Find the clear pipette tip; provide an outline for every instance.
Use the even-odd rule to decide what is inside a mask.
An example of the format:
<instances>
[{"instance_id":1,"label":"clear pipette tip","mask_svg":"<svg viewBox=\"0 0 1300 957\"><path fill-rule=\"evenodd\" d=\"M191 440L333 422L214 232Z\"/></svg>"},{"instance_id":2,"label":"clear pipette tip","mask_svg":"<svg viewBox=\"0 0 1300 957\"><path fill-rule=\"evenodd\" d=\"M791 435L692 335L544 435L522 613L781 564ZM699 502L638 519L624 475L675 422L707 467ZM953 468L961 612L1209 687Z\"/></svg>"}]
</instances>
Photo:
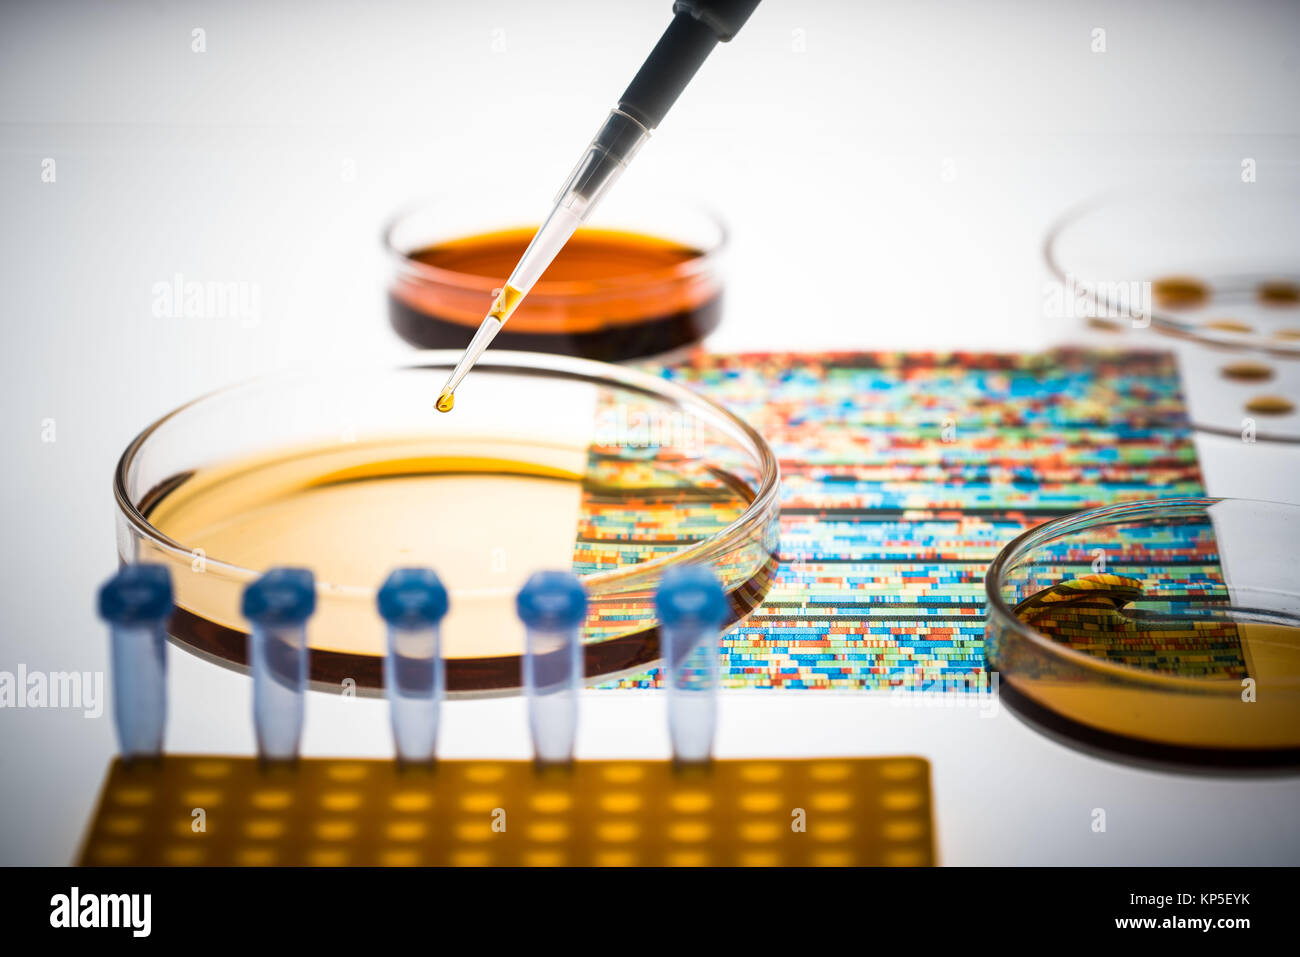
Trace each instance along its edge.
<instances>
[{"instance_id":1,"label":"clear pipette tip","mask_svg":"<svg viewBox=\"0 0 1300 957\"><path fill-rule=\"evenodd\" d=\"M675 761L679 764L696 764L710 760L716 727L720 629L727 618L728 604L725 592L712 572L701 566L686 566L666 571L656 596L656 611L660 622L670 736Z\"/></svg>"},{"instance_id":2,"label":"clear pipette tip","mask_svg":"<svg viewBox=\"0 0 1300 957\"><path fill-rule=\"evenodd\" d=\"M121 752L128 760L137 757L157 757L162 751L166 717L166 641L165 626L173 610L173 595L170 574L165 566L154 564L136 564L121 568L99 591L99 614L110 626L114 716Z\"/></svg>"},{"instance_id":3,"label":"clear pipette tip","mask_svg":"<svg viewBox=\"0 0 1300 957\"><path fill-rule=\"evenodd\" d=\"M390 704L392 725L397 756L405 764L429 763L435 758L440 706L445 694L445 675L440 646L440 623L449 607L447 591L434 571L422 568L406 568L393 571L378 592L377 601L380 614L387 624L388 651L385 660L384 682Z\"/></svg>"},{"instance_id":4,"label":"clear pipette tip","mask_svg":"<svg viewBox=\"0 0 1300 957\"><path fill-rule=\"evenodd\" d=\"M243 593L242 613L253 624L249 642L249 660L253 682L255 732L260 756L263 760L284 761L296 758L302 731L308 658L305 623L315 610L315 582L309 569L280 567L272 569L248 586Z\"/></svg>"},{"instance_id":5,"label":"clear pipette tip","mask_svg":"<svg viewBox=\"0 0 1300 957\"><path fill-rule=\"evenodd\" d=\"M504 325L502 320L493 315L488 315L483 321L466 350L446 382L435 404L439 412L450 412L454 405L454 393L470 370L474 366Z\"/></svg>"},{"instance_id":6,"label":"clear pipette tip","mask_svg":"<svg viewBox=\"0 0 1300 957\"><path fill-rule=\"evenodd\" d=\"M587 614L587 596L577 576L566 571L542 571L531 576L517 595L517 613L527 628L523 674L536 760L541 765L566 765L572 760L577 726L578 691L583 680L583 659L580 635Z\"/></svg>"}]
</instances>

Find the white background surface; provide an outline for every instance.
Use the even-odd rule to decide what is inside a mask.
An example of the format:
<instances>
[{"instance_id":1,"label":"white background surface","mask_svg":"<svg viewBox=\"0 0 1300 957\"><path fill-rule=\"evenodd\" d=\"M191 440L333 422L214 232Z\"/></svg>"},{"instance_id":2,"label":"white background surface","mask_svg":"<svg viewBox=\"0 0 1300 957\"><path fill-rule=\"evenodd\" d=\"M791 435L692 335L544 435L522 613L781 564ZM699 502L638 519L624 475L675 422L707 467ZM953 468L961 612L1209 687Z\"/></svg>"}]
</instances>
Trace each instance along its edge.
<instances>
[{"instance_id":1,"label":"white background surface","mask_svg":"<svg viewBox=\"0 0 1300 957\"><path fill-rule=\"evenodd\" d=\"M669 2L87 3L6 5L0 13L0 271L4 289L3 500L5 504L0 669L105 670L107 648L91 596L114 567L111 468L130 437L160 414L203 391L294 362L406 353L385 322L379 228L391 211L420 196L508 189L546 202L667 21ZM1287 3L766 2L736 42L715 53L618 189L689 191L722 211L734 229L727 316L715 349L1038 348L1069 333L1043 319L1042 233L1059 210L1105 186L1190 175L1237 179L1242 157L1256 158L1261 179L1300 161L1300 6ZM1208 779L1131 769L1061 748L1004 711L989 719L973 708L903 709L866 695L739 693L724 698L719 755L922 754L933 763L940 859L946 863L1300 863L1295 816L1300 780ZM113 745L112 723L65 711L0 711L0 864L71 861ZM252 751L247 679L173 652L171 751ZM1297 451L1210 437L1199 442L1208 488L1216 494L1298 501ZM587 694L581 755L666 755L661 699L653 694ZM305 753L386 755L390 749L383 703L310 695ZM521 701L456 702L445 716L444 754L522 756L528 753ZM180 273L187 279L257 284L260 320L154 318L152 288ZM1091 832L1092 808L1107 809L1108 832ZM1108 31L1105 54L1089 51L1095 27ZM207 52L191 52L193 28L206 29ZM41 183L43 159L56 159L57 182ZM43 419L57 420L57 442L41 442Z\"/></svg>"}]
</instances>

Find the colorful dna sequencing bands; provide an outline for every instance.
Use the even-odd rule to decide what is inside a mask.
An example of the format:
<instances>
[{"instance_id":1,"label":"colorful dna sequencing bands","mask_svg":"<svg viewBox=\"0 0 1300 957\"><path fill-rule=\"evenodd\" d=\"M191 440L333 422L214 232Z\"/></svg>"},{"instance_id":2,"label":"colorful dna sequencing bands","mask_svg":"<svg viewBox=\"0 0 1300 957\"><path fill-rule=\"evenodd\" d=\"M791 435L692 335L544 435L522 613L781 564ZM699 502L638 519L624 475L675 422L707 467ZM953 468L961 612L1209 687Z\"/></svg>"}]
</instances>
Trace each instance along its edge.
<instances>
[{"instance_id":1,"label":"colorful dna sequencing bands","mask_svg":"<svg viewBox=\"0 0 1300 957\"><path fill-rule=\"evenodd\" d=\"M783 479L780 570L764 604L725 635L720 682L729 688L903 689L978 688L983 669L983 571L1004 545L1027 527L1081 509L1140 499L1204 493L1174 360L1166 353L1068 350L1034 355L951 353L915 354L883 353L698 355L660 373L720 401L764 434L780 459ZM724 496L679 510L656 509L638 514L636 506L592 494L584 503L584 526L623 529L626 535L575 548L575 570L585 572L651 557L731 520L736 502ZM1217 582L1219 566L1211 542L1169 531L1170 583ZM654 672L612 682L606 687L655 687L659 677ZM618 479L593 449L593 469L602 470L602 486Z\"/></svg>"}]
</instances>

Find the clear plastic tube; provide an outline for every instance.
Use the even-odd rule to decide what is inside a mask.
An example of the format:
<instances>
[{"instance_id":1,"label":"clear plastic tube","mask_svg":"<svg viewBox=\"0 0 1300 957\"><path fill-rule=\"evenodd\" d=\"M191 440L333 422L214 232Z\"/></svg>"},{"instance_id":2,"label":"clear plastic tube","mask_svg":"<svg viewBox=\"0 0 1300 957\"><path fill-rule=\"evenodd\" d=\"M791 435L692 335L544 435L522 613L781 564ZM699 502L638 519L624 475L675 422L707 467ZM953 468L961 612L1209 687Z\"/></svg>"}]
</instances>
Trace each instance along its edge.
<instances>
[{"instance_id":1,"label":"clear plastic tube","mask_svg":"<svg viewBox=\"0 0 1300 957\"><path fill-rule=\"evenodd\" d=\"M243 612L252 624L249 646L249 662L253 677L254 723L260 757L269 760L292 760L297 756L304 718L304 695L308 670L308 654L305 623L315 609L315 587L313 575L308 569L278 568L268 572L249 586L243 596Z\"/></svg>"},{"instance_id":2,"label":"clear plastic tube","mask_svg":"<svg viewBox=\"0 0 1300 957\"><path fill-rule=\"evenodd\" d=\"M585 222L650 134L650 130L628 114L616 108L609 115L561 188L550 213L530 242L441 392L437 408L447 412L451 407L450 397L525 297L581 224Z\"/></svg>"}]
</instances>

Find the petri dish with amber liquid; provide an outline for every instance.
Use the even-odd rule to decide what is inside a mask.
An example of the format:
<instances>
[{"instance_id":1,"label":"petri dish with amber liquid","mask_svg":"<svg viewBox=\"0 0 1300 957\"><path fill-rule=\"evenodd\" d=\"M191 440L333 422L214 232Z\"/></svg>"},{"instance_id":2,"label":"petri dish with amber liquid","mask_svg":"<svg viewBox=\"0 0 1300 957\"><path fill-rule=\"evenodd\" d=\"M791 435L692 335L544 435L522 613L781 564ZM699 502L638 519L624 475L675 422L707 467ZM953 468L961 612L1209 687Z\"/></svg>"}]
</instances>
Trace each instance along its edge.
<instances>
[{"instance_id":1,"label":"petri dish with amber liquid","mask_svg":"<svg viewBox=\"0 0 1300 957\"><path fill-rule=\"evenodd\" d=\"M451 608L441 628L449 694L507 693L518 688L524 636L513 598L527 576L540 569L570 568L582 578L592 600L584 633L586 674L591 680L642 670L658 659L658 636L652 598L663 570L688 561L712 567L729 594L733 622L762 601L776 571L778 465L762 436L723 408L679 385L640 371L577 359L492 349L466 382L453 412L435 413L432 406L459 353L423 352L408 365L276 375L214 393L178 409L147 428L125 451L115 477L119 560L163 563L171 569L177 604L168 632L182 646L219 663L244 667L248 628L239 611L242 591L257 575L274 566L308 566L317 577L317 612L307 625L311 680L317 688L381 689L385 630L375 606L376 591L391 569L412 566L434 568L448 588Z\"/></svg>"},{"instance_id":2,"label":"petri dish with amber liquid","mask_svg":"<svg viewBox=\"0 0 1300 957\"><path fill-rule=\"evenodd\" d=\"M1005 547L987 573L986 655L1005 701L1039 728L1103 753L1189 766L1294 766L1300 764L1300 567L1295 550L1300 539L1300 506L1230 499L1175 498L1136 502L1077 513L1030 530Z\"/></svg>"},{"instance_id":3,"label":"petri dish with amber liquid","mask_svg":"<svg viewBox=\"0 0 1300 957\"><path fill-rule=\"evenodd\" d=\"M551 353L613 362L670 354L700 342L719 325L723 311L720 258L727 241L726 228L711 214L686 202L670 199L640 199L633 193L630 198L612 197L571 238L494 341L494 348ZM497 218L488 217L483 204L465 205L447 201L422 205L397 217L384 232L391 271L387 296L392 328L409 344L428 349L464 349L539 225L517 220L519 204Z\"/></svg>"}]
</instances>

